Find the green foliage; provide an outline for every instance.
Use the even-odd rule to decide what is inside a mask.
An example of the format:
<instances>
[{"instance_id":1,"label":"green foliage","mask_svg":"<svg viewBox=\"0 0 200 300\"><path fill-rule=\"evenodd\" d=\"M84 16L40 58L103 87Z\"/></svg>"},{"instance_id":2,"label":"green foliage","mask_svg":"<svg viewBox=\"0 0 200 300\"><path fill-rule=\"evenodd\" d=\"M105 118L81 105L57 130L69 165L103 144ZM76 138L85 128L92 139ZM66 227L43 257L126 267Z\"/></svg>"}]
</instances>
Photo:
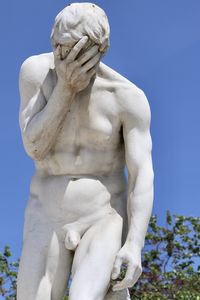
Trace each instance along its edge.
<instances>
[{"instance_id":1,"label":"green foliage","mask_svg":"<svg viewBox=\"0 0 200 300\"><path fill-rule=\"evenodd\" d=\"M11 260L12 252L11 254L10 249L7 245L4 249L4 250L3 254L0 254L0 296L2 296L7 300L16 300L16 282L18 267L19 265L19 261L13 262L9 261Z\"/></svg>"},{"instance_id":2,"label":"green foliage","mask_svg":"<svg viewBox=\"0 0 200 300\"><path fill-rule=\"evenodd\" d=\"M131 290L132 299L153 300L185 299L192 300L200 300L200 222L200 218L188 217L177 215L171 215L169 211L167 211L166 220L166 227L159 227L157 223L157 218L155 215L151 217L148 232L146 236L145 248L143 249L142 258L143 272L139 280Z\"/></svg>"},{"instance_id":3,"label":"green foliage","mask_svg":"<svg viewBox=\"0 0 200 300\"><path fill-rule=\"evenodd\" d=\"M150 220L148 234L147 232L145 247L142 252L143 272L139 280L130 291L132 300L174 300L200 300L200 218L188 217L177 215L172 215L167 210L166 219L166 224L163 228L157 225L157 216L153 215ZM3 254L0 254L0 296L7 300L16 300L16 280L18 265L19 262L10 262L11 258L11 253L9 247L5 247ZM122 269L122 278L126 270ZM68 300L67 295L62 300Z\"/></svg>"}]
</instances>

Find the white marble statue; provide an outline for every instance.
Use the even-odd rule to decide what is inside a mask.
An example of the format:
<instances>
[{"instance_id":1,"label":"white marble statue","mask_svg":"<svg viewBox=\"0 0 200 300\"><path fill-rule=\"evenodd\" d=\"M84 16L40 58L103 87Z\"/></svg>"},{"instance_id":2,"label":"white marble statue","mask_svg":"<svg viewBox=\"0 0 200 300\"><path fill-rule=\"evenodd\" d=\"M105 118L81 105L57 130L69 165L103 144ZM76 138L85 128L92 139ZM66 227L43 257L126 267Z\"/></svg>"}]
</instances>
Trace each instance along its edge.
<instances>
[{"instance_id":1,"label":"white marble statue","mask_svg":"<svg viewBox=\"0 0 200 300\"><path fill-rule=\"evenodd\" d=\"M119 293L123 294L123 290L134 285L142 273L141 254L152 209L153 197L153 175L151 155L150 118L150 109L144 93L132 83L100 61L109 46L109 24L104 11L92 3L74 3L63 9L56 18L51 37L53 52L30 57L23 63L20 73L20 93L21 97L20 116L20 124L25 150L35 163L35 172L31 182L29 199L25 214L24 239L18 279L17 300L62 300L68 279L71 273L70 300L90 300L119 299ZM127 265L126 277L121 281L116 281L119 276L122 263ZM111 294L106 296L111 280L113 285ZM128 183L124 174L125 165L128 170Z\"/></svg>"}]
</instances>

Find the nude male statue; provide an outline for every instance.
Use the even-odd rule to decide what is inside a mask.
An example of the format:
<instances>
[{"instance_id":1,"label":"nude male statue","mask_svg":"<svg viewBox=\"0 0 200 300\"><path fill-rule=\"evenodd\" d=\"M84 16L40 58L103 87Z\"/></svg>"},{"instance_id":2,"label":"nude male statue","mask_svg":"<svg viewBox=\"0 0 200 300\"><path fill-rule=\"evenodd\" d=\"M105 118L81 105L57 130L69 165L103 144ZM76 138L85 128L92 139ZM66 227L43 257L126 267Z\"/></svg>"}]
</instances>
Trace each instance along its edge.
<instances>
[{"instance_id":1,"label":"nude male statue","mask_svg":"<svg viewBox=\"0 0 200 300\"><path fill-rule=\"evenodd\" d=\"M20 116L20 124L24 145L28 155L35 161L35 173L31 182L29 199L25 215L24 237L23 250L19 270L17 300L61 300L69 277L72 273L69 300L103 300L108 290L111 279L116 280L119 276L122 263L127 265L126 277L120 282L116 282L113 287L114 291L122 290L133 285L142 273L141 255L153 203L153 175L151 155L150 118L150 109L144 93L136 86L100 61L109 46L109 26L107 18L103 10L91 3L75 3L68 6L56 17L51 37L53 52L30 57L23 63L20 73L20 93L21 97ZM128 184L124 174L125 164L128 170ZM126 233L126 222L128 218L128 230Z\"/></svg>"}]
</instances>

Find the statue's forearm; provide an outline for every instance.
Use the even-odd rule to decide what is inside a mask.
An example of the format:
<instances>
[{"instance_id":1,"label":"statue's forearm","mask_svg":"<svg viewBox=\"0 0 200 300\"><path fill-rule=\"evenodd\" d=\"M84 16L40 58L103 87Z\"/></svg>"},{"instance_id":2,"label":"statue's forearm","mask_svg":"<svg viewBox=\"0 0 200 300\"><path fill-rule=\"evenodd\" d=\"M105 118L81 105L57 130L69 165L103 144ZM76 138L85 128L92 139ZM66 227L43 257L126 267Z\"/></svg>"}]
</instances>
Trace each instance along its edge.
<instances>
[{"instance_id":1,"label":"statue's forearm","mask_svg":"<svg viewBox=\"0 0 200 300\"><path fill-rule=\"evenodd\" d=\"M29 154L36 160L40 160L44 158L54 144L59 131L66 116L69 110L75 95L72 91L68 90L61 84L57 83L46 105L43 110L36 114L30 121L27 126L26 130L24 134L24 138L26 146L29 150Z\"/></svg>"},{"instance_id":2,"label":"statue's forearm","mask_svg":"<svg viewBox=\"0 0 200 300\"><path fill-rule=\"evenodd\" d=\"M153 173L152 169L146 170L145 169L138 173L138 175L136 179L134 187L129 186L128 210L129 222L129 229L126 242L132 247L140 250L143 248L146 234L148 227L149 222L151 215L153 203Z\"/></svg>"}]
</instances>

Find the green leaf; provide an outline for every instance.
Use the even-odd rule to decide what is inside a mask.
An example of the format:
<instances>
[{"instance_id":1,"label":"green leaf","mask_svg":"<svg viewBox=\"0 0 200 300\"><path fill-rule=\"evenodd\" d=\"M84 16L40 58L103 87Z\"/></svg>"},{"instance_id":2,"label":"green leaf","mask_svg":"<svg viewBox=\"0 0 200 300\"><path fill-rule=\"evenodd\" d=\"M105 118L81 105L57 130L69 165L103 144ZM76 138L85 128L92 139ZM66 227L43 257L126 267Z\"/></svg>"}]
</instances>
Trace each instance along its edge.
<instances>
[{"instance_id":1,"label":"green leaf","mask_svg":"<svg viewBox=\"0 0 200 300\"><path fill-rule=\"evenodd\" d=\"M170 213L168 209L167 212L167 218L166 216L167 223L168 225L172 225L172 218Z\"/></svg>"}]
</instances>

